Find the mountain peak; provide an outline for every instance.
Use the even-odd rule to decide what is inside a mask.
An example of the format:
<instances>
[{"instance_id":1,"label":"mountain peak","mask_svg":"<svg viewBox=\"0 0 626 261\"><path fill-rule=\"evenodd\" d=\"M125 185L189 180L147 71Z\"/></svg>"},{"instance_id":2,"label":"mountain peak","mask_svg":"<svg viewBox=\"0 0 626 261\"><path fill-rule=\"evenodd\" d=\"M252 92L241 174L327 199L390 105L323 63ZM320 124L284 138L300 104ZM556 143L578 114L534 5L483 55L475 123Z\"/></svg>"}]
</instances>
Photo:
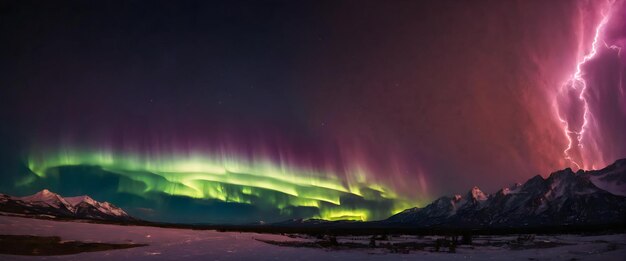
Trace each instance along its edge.
<instances>
[{"instance_id":1,"label":"mountain peak","mask_svg":"<svg viewBox=\"0 0 626 261\"><path fill-rule=\"evenodd\" d=\"M54 197L59 196L59 195L47 189L44 189L34 194L33 196L36 195L41 198L48 197Z\"/></svg>"},{"instance_id":2,"label":"mountain peak","mask_svg":"<svg viewBox=\"0 0 626 261\"><path fill-rule=\"evenodd\" d=\"M471 198L476 200L479 201L483 201L487 200L487 196L476 186L474 186L469 193L469 196L471 196Z\"/></svg>"},{"instance_id":3,"label":"mountain peak","mask_svg":"<svg viewBox=\"0 0 626 261\"><path fill-rule=\"evenodd\" d=\"M90 197L86 195L82 195L84 196L69 197L65 197L66 201L67 201L74 206L76 206L81 203L84 202L90 205L95 205L96 203L97 202Z\"/></svg>"},{"instance_id":4,"label":"mountain peak","mask_svg":"<svg viewBox=\"0 0 626 261\"><path fill-rule=\"evenodd\" d=\"M497 192L497 194L503 195L507 195L513 193L517 193L518 191L522 186L522 184L520 183L515 183L507 187L504 187Z\"/></svg>"},{"instance_id":5,"label":"mountain peak","mask_svg":"<svg viewBox=\"0 0 626 261\"><path fill-rule=\"evenodd\" d=\"M565 169L551 173L548 179L566 179L572 177L573 177L576 175L571 168L567 168Z\"/></svg>"},{"instance_id":6,"label":"mountain peak","mask_svg":"<svg viewBox=\"0 0 626 261\"><path fill-rule=\"evenodd\" d=\"M27 196L20 198L26 201L42 202L51 203L58 201L63 202L61 203L67 204L67 202L59 195L47 189L44 189L30 196Z\"/></svg>"},{"instance_id":7,"label":"mountain peak","mask_svg":"<svg viewBox=\"0 0 626 261\"><path fill-rule=\"evenodd\" d=\"M612 165L619 166L626 166L626 158L622 159L620 159L615 161Z\"/></svg>"},{"instance_id":8,"label":"mountain peak","mask_svg":"<svg viewBox=\"0 0 626 261\"><path fill-rule=\"evenodd\" d=\"M545 186L545 180L541 175L537 175L530 179L521 186L522 190L526 191L529 190L533 191Z\"/></svg>"}]
</instances>

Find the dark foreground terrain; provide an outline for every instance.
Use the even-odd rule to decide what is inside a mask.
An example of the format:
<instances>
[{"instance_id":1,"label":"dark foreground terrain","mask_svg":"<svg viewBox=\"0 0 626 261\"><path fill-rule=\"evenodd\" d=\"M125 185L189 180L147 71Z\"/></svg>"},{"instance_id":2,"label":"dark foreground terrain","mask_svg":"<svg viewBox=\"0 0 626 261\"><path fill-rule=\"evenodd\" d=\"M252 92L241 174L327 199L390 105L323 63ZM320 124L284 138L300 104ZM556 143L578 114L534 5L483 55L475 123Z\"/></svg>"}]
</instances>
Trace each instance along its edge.
<instances>
[{"instance_id":1,"label":"dark foreground terrain","mask_svg":"<svg viewBox=\"0 0 626 261\"><path fill-rule=\"evenodd\" d=\"M19 235L0 235L0 254L38 256L63 255L78 254L76 253L102 251L118 249L123 249L146 246L148 244L123 244L101 243L91 243L76 241L62 241L60 237L54 236L41 236Z\"/></svg>"}]
</instances>

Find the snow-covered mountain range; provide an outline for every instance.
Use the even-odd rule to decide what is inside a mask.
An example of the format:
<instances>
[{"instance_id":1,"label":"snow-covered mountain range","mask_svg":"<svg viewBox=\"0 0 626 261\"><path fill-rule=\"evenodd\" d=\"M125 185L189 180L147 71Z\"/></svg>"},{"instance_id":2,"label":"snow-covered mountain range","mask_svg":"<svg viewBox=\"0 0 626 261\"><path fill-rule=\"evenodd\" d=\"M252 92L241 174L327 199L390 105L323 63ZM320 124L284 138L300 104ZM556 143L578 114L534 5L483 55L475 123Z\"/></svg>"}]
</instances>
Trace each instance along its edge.
<instances>
[{"instance_id":1,"label":"snow-covered mountain range","mask_svg":"<svg viewBox=\"0 0 626 261\"><path fill-rule=\"evenodd\" d=\"M555 172L545 179L538 175L530 179L524 184L516 184L502 189L488 196L477 187L472 188L469 192L464 195L445 196L438 199L423 208L411 208L397 214L382 222L387 224L426 227L515 227L538 226L581 225L626 224L626 159L621 159L601 170L591 171L579 171L575 173L570 168Z\"/></svg>"},{"instance_id":2,"label":"snow-covered mountain range","mask_svg":"<svg viewBox=\"0 0 626 261\"><path fill-rule=\"evenodd\" d=\"M24 197L14 197L0 193L0 211L4 212L31 215L45 215L66 218L87 219L116 221L130 221L134 219L123 210L107 202L99 202L87 196L68 197L64 197L45 189L33 195Z\"/></svg>"}]
</instances>

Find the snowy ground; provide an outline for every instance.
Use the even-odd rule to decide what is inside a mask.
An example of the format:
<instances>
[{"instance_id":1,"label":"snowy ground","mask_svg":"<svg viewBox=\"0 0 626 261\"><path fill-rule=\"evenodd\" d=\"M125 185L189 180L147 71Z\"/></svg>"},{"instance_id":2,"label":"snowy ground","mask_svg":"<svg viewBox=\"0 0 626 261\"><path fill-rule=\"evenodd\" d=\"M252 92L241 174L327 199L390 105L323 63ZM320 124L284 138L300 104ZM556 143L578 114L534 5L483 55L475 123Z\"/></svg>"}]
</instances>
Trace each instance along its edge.
<instances>
[{"instance_id":1,"label":"snowy ground","mask_svg":"<svg viewBox=\"0 0 626 261\"><path fill-rule=\"evenodd\" d=\"M0 216L0 234L15 235L59 236L64 240L111 243L134 243L149 244L149 246L127 249L59 256L36 257L0 255L0 260L29 260L33 259L52 260L226 260L384 260L392 259L405 260L580 260L626 260L626 234L595 236L585 236L569 235L547 236L536 235L535 241L545 241L566 243L571 245L539 249L511 250L505 247L481 246L473 247L459 246L456 253L438 253L427 251L413 251L408 254L398 254L386 253L380 249L329 250L322 249L285 247L273 245L261 242L254 239L277 241L312 240L305 237L297 238L283 236L251 233L224 232L132 226L122 226L73 222L62 222L14 217ZM480 237L475 239L474 243L515 240L516 236L510 237ZM400 236L390 239L394 242L402 242L414 240L432 240L437 237ZM338 237L338 242L359 241L367 242L368 237Z\"/></svg>"}]
</instances>

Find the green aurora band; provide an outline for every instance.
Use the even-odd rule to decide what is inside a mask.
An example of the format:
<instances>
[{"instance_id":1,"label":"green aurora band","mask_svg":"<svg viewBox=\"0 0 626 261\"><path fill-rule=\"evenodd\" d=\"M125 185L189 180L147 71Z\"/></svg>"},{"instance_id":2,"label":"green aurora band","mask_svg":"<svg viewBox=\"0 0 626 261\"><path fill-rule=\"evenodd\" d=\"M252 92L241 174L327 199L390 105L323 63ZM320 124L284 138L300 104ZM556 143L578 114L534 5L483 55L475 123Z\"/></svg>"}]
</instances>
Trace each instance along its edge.
<instances>
[{"instance_id":1,"label":"green aurora band","mask_svg":"<svg viewBox=\"0 0 626 261\"><path fill-rule=\"evenodd\" d=\"M346 171L340 176L329 171L318 171L311 168L297 168L290 164L261 159L247 160L224 154L213 155L201 154L157 155L143 156L138 153L91 152L72 150L64 150L53 153L37 153L28 157L28 168L37 175L20 182L19 186L39 180L45 180L54 176L59 167L74 166L96 166L109 173L113 173L127 178L120 181L116 192L127 193L146 198L151 193L156 192L174 196L182 196L197 199L207 199L251 205L261 208L276 208L286 217L292 217L290 211L293 207L305 207L317 209L314 215L300 218L319 218L329 220L360 220L364 221L384 219L404 209L418 205L417 201L403 198L399 196L387 186L369 181L367 172L360 168Z\"/></svg>"}]
</instances>

